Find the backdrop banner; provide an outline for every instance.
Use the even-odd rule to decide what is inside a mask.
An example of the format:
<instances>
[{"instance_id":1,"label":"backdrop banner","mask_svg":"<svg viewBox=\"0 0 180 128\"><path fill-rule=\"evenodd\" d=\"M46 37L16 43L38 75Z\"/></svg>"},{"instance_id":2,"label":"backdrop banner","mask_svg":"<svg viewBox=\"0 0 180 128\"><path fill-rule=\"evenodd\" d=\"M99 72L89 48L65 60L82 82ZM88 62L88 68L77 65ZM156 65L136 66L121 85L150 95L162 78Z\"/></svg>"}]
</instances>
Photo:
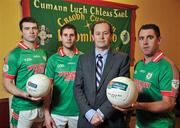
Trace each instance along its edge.
<instances>
[{"instance_id":1,"label":"backdrop banner","mask_svg":"<svg viewBox=\"0 0 180 128\"><path fill-rule=\"evenodd\" d=\"M135 12L138 7L135 5L129 5L103 1L97 0L21 0L23 17L30 16L34 17L38 21L40 25L39 41L41 46L47 51L48 56L49 56L56 52L59 46L61 46L60 37L60 28L64 25L68 23L72 24L76 26L78 32L78 36L76 45L80 51L85 53L89 51L94 45L91 36L90 27L94 22L102 19L109 21L113 25L113 29L114 33L112 37L111 48L117 51L125 52L129 54L131 59L131 66L134 60L135 32L135 24L136 14Z\"/></svg>"}]
</instances>

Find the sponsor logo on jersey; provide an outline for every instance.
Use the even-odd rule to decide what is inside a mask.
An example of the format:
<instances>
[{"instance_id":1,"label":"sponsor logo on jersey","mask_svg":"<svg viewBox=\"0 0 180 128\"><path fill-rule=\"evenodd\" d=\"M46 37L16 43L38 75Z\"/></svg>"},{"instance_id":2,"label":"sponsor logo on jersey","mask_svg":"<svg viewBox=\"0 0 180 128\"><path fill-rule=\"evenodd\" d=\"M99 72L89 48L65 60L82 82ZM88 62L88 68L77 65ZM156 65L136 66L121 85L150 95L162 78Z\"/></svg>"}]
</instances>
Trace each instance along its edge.
<instances>
[{"instance_id":1,"label":"sponsor logo on jersey","mask_svg":"<svg viewBox=\"0 0 180 128\"><path fill-rule=\"evenodd\" d=\"M74 80L75 78L75 76L76 72L59 72L59 76L64 77L64 80L71 81L69 80Z\"/></svg>"},{"instance_id":2,"label":"sponsor logo on jersey","mask_svg":"<svg viewBox=\"0 0 180 128\"><path fill-rule=\"evenodd\" d=\"M45 64L35 64L27 67L29 71L30 70L34 70L34 74L40 73L44 73L45 69Z\"/></svg>"},{"instance_id":3,"label":"sponsor logo on jersey","mask_svg":"<svg viewBox=\"0 0 180 128\"><path fill-rule=\"evenodd\" d=\"M136 85L139 91L142 92L143 90L141 89L146 88L150 88L151 84L152 83L145 82L140 80L136 80L135 78L134 82Z\"/></svg>"}]
</instances>

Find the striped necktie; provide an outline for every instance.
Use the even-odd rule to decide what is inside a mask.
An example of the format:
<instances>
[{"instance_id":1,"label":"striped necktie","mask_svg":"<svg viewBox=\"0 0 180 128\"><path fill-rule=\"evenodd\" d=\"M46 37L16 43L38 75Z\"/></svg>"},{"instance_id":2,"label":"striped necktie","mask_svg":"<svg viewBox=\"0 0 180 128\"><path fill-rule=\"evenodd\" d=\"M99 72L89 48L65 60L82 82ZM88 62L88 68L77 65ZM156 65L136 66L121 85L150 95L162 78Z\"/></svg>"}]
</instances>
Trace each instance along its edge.
<instances>
[{"instance_id":1,"label":"striped necktie","mask_svg":"<svg viewBox=\"0 0 180 128\"><path fill-rule=\"evenodd\" d=\"M102 74L103 67L103 63L102 58L103 58L101 54L98 54L96 58L97 59L96 66L96 85L98 90L99 86Z\"/></svg>"}]
</instances>

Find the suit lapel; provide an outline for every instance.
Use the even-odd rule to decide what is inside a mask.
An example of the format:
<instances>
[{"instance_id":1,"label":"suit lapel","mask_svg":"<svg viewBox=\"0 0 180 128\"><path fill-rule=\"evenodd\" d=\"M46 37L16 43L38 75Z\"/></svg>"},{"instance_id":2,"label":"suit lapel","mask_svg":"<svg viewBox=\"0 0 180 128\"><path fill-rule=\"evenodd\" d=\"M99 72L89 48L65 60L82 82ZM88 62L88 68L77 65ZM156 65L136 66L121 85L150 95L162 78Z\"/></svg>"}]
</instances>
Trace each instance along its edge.
<instances>
[{"instance_id":1,"label":"suit lapel","mask_svg":"<svg viewBox=\"0 0 180 128\"><path fill-rule=\"evenodd\" d=\"M96 92L96 76L95 78L96 72L96 63L95 54L95 50L94 50L89 54L89 58L87 59L88 65L87 67L90 68L86 70L88 70L91 77L89 79L90 83L92 83L92 92ZM95 101L95 96L94 99Z\"/></svg>"}]
</instances>

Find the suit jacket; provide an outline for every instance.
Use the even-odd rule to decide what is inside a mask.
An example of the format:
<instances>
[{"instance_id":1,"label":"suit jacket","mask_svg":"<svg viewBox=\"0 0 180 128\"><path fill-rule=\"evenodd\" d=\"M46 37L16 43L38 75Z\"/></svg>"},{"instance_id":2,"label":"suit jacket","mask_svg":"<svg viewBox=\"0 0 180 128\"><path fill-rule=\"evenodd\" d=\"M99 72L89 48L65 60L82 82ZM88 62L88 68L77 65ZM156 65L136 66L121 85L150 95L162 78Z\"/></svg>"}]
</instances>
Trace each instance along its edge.
<instances>
[{"instance_id":1,"label":"suit jacket","mask_svg":"<svg viewBox=\"0 0 180 128\"><path fill-rule=\"evenodd\" d=\"M78 63L76 74L74 90L75 97L79 106L80 110L80 114L78 122L78 128L95 128L94 126L90 124L90 122L86 119L85 114L88 110L92 109L97 110L99 107L100 111L104 114L104 121L100 126L99 124L98 128L125 128L124 116L123 113L113 108L111 103L108 100L106 94L106 89L109 82L110 81L114 78L120 76L124 76L128 77L130 76L129 67L130 69L129 59L128 55L124 53L115 53L110 50L109 49L105 65L100 83L100 87L97 91L96 86L96 77L95 72L96 64L95 51L94 49L91 53L85 54L81 56L80 57Z\"/></svg>"}]
</instances>

